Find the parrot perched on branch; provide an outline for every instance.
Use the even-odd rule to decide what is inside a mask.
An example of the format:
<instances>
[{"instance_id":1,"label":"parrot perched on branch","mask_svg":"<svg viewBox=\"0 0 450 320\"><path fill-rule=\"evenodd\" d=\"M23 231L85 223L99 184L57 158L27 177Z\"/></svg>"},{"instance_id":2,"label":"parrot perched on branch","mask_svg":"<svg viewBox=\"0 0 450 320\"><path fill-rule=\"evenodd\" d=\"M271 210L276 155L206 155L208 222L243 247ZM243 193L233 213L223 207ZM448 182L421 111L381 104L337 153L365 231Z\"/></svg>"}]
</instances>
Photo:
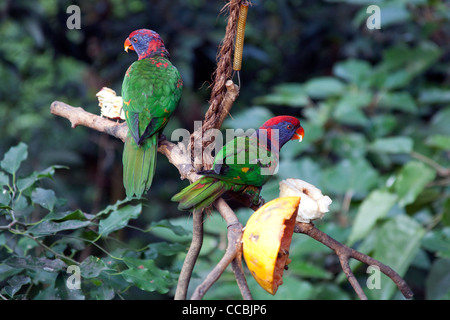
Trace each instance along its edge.
<instances>
[{"instance_id":1,"label":"parrot perched on branch","mask_svg":"<svg viewBox=\"0 0 450 320\"><path fill-rule=\"evenodd\" d=\"M290 140L297 140L302 141L305 132L298 119L290 116L278 116L268 120L251 136L236 137L224 146L215 157L212 170L198 172L202 177L172 197L172 201L179 202L178 208L181 210L202 209L207 207L224 194L230 192L237 195L244 195L250 200L251 204L258 205L260 201L259 195L262 187L274 173L277 168L279 160L279 151L284 144Z\"/></svg>"},{"instance_id":2,"label":"parrot perched on branch","mask_svg":"<svg viewBox=\"0 0 450 320\"><path fill-rule=\"evenodd\" d=\"M155 171L158 142L160 134L168 122L171 115L177 107L182 93L183 81L176 67L169 60L170 56L159 34L151 30L145 29L139 29L131 33L125 41L124 46L125 51L134 50L139 58L127 70L123 80L122 89L123 108L127 125L129 130L124 146L123 157L123 181L127 197L131 198L135 195L139 197L150 188Z\"/></svg>"}]
</instances>

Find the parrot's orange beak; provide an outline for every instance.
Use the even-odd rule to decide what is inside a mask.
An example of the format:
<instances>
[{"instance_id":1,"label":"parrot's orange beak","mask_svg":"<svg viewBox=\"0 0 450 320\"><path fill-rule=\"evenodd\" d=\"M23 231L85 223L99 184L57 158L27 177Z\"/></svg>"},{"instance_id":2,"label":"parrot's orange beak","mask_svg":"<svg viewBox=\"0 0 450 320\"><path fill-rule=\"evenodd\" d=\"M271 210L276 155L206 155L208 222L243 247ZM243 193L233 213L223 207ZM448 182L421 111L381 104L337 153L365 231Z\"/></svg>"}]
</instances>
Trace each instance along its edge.
<instances>
[{"instance_id":1,"label":"parrot's orange beak","mask_svg":"<svg viewBox=\"0 0 450 320\"><path fill-rule=\"evenodd\" d=\"M134 49L129 39L127 38L124 43L124 49L127 53L130 48L130 50L134 50Z\"/></svg>"},{"instance_id":2,"label":"parrot's orange beak","mask_svg":"<svg viewBox=\"0 0 450 320\"><path fill-rule=\"evenodd\" d=\"M303 139L304 135L304 131L303 127L300 126L296 131L291 139L292 140L299 140L300 143Z\"/></svg>"}]
</instances>

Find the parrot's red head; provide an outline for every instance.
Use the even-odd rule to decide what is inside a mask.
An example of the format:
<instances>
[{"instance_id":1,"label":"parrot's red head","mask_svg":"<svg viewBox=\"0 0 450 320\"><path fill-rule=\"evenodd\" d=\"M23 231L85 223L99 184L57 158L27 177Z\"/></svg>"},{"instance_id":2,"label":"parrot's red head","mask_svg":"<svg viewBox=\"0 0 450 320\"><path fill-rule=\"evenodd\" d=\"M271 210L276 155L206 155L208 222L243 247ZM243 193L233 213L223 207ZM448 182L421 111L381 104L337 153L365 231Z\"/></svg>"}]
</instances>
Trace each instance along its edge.
<instances>
[{"instance_id":1,"label":"parrot's red head","mask_svg":"<svg viewBox=\"0 0 450 320\"><path fill-rule=\"evenodd\" d=\"M167 58L170 57L168 52L164 45L163 41L158 33L148 29L140 29L132 32L125 41L124 45L124 49L127 53L129 49L130 50L134 50L138 55L139 60L149 57L156 56L163 56Z\"/></svg>"},{"instance_id":2,"label":"parrot's red head","mask_svg":"<svg viewBox=\"0 0 450 320\"><path fill-rule=\"evenodd\" d=\"M280 149L284 144L290 140L297 140L302 141L304 136L304 130L297 118L290 116L278 116L272 118L267 121L259 128L258 133L258 137L260 130L267 130L267 138L271 140L269 140L271 146L278 146ZM272 132L274 130L278 130L278 135L273 135ZM278 141L273 140L278 137Z\"/></svg>"}]
</instances>

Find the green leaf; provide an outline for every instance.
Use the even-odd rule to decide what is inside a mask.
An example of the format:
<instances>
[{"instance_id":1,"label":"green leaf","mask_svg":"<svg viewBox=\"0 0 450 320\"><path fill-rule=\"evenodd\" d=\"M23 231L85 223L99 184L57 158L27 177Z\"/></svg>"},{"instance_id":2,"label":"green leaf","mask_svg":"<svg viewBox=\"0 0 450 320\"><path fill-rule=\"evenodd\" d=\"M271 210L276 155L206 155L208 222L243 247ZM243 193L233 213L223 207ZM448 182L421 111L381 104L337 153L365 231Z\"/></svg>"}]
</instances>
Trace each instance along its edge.
<instances>
[{"instance_id":1,"label":"green leaf","mask_svg":"<svg viewBox=\"0 0 450 320\"><path fill-rule=\"evenodd\" d=\"M169 291L174 280L169 271L158 268L153 260L142 260L135 258L124 258L123 260L128 267L128 268L120 273L126 281L132 283L141 289L150 292L157 291L163 294Z\"/></svg>"},{"instance_id":2,"label":"green leaf","mask_svg":"<svg viewBox=\"0 0 450 320\"><path fill-rule=\"evenodd\" d=\"M336 76L349 82L358 85L356 86L361 86L361 84L367 83L372 71L372 67L367 61L361 60L351 59L339 62L334 65L333 72Z\"/></svg>"},{"instance_id":3,"label":"green leaf","mask_svg":"<svg viewBox=\"0 0 450 320\"><path fill-rule=\"evenodd\" d=\"M365 157L367 150L367 143L366 139L364 135L359 133L350 133L344 134L337 135L331 138L332 151L338 155L342 158L352 158Z\"/></svg>"},{"instance_id":4,"label":"green leaf","mask_svg":"<svg viewBox=\"0 0 450 320\"><path fill-rule=\"evenodd\" d=\"M31 281L30 277L23 275L16 275L7 281L8 285L4 287L4 289L5 293L9 295L11 298L21 289L23 285L29 284Z\"/></svg>"},{"instance_id":5,"label":"green leaf","mask_svg":"<svg viewBox=\"0 0 450 320\"><path fill-rule=\"evenodd\" d=\"M450 119L450 107L447 107L442 109L435 114L434 115L431 120L430 124L430 128L431 134L437 134L450 135L450 125L449 127Z\"/></svg>"},{"instance_id":6,"label":"green leaf","mask_svg":"<svg viewBox=\"0 0 450 320\"><path fill-rule=\"evenodd\" d=\"M112 205L108 205L106 208L101 211L100 211L95 215L98 217L105 215L113 211L115 211L119 210L119 207L124 204L129 202L131 201L127 198L124 198L126 199L116 201L116 203Z\"/></svg>"},{"instance_id":7,"label":"green leaf","mask_svg":"<svg viewBox=\"0 0 450 320\"><path fill-rule=\"evenodd\" d=\"M428 232L423 239L422 242L423 247L428 250L433 252L436 256L450 258L450 227L444 227L446 228L430 231Z\"/></svg>"},{"instance_id":8,"label":"green leaf","mask_svg":"<svg viewBox=\"0 0 450 320\"><path fill-rule=\"evenodd\" d=\"M341 97L336 106L333 112L334 118L340 122L345 124L358 125L365 125L368 121L361 109L366 106L371 102L372 98L372 94L368 92L364 91L354 91L350 91Z\"/></svg>"},{"instance_id":9,"label":"green leaf","mask_svg":"<svg viewBox=\"0 0 450 320\"><path fill-rule=\"evenodd\" d=\"M322 176L322 185L330 192L339 194L343 194L349 191L355 192L355 196L360 196L365 194L378 182L378 174L365 158L353 158L351 159L345 159L333 167L325 169Z\"/></svg>"},{"instance_id":10,"label":"green leaf","mask_svg":"<svg viewBox=\"0 0 450 320\"><path fill-rule=\"evenodd\" d=\"M375 190L369 194L367 198L363 201L359 208L348 240L349 246L362 239L369 233L379 219L384 218L395 204L397 199L397 196L385 190Z\"/></svg>"},{"instance_id":11,"label":"green leaf","mask_svg":"<svg viewBox=\"0 0 450 320\"><path fill-rule=\"evenodd\" d=\"M388 153L396 154L397 153L410 153L413 149L413 141L411 138L403 136L398 136L394 137L382 138L377 139L369 145L369 150L373 152Z\"/></svg>"},{"instance_id":12,"label":"green leaf","mask_svg":"<svg viewBox=\"0 0 450 320\"><path fill-rule=\"evenodd\" d=\"M7 172L11 174L15 174L18 169L23 161L27 159L28 155L28 147L25 143L21 142L16 146L10 148L5 154L3 159L0 163L1 168L2 168Z\"/></svg>"},{"instance_id":13,"label":"green leaf","mask_svg":"<svg viewBox=\"0 0 450 320\"><path fill-rule=\"evenodd\" d=\"M450 150L450 135L433 135L427 139L426 144L443 150Z\"/></svg>"},{"instance_id":14,"label":"green leaf","mask_svg":"<svg viewBox=\"0 0 450 320\"><path fill-rule=\"evenodd\" d=\"M84 221L88 219L91 219L95 216L83 213L81 210L76 210L74 211L55 212L51 212L44 217L43 220L65 221L68 220L80 220Z\"/></svg>"},{"instance_id":15,"label":"green leaf","mask_svg":"<svg viewBox=\"0 0 450 320\"><path fill-rule=\"evenodd\" d=\"M81 276L88 279L95 278L99 276L104 270L110 270L110 269L106 264L106 263L97 257L91 256L87 257L89 258L84 259L82 263L80 264Z\"/></svg>"},{"instance_id":16,"label":"green leaf","mask_svg":"<svg viewBox=\"0 0 450 320\"><path fill-rule=\"evenodd\" d=\"M292 277L287 280L288 275L285 275L290 271L286 271L283 277L284 283L278 289L276 295L273 296L260 287L259 285L253 277L248 277L247 281L252 295L255 300L293 300L291 299L306 300L311 299L315 291L314 285L307 281L306 281Z\"/></svg>"},{"instance_id":17,"label":"green leaf","mask_svg":"<svg viewBox=\"0 0 450 320\"><path fill-rule=\"evenodd\" d=\"M49 210L49 211L53 211L53 209L57 201L57 199L54 191L52 190L40 188L36 188L32 193L31 197L32 201Z\"/></svg>"},{"instance_id":18,"label":"green leaf","mask_svg":"<svg viewBox=\"0 0 450 320\"><path fill-rule=\"evenodd\" d=\"M308 278L308 279L312 278L321 279L332 279L332 274L328 271L314 264L298 259L294 259L288 266L291 273L299 276L303 278Z\"/></svg>"},{"instance_id":19,"label":"green leaf","mask_svg":"<svg viewBox=\"0 0 450 320\"><path fill-rule=\"evenodd\" d=\"M380 94L378 103L379 107L391 110L398 110L410 113L416 113L418 109L417 105L414 99L409 92L385 92Z\"/></svg>"},{"instance_id":20,"label":"green leaf","mask_svg":"<svg viewBox=\"0 0 450 320\"><path fill-rule=\"evenodd\" d=\"M314 185L319 185L322 174L322 170L319 164L315 161L308 157L301 158L300 160L283 157L280 162L280 166L277 175L280 179L295 178L299 178L310 183ZM279 191L277 187L277 192Z\"/></svg>"},{"instance_id":21,"label":"green leaf","mask_svg":"<svg viewBox=\"0 0 450 320\"><path fill-rule=\"evenodd\" d=\"M423 163L418 161L411 161L404 165L398 174L394 183L393 187L399 198L399 206L405 206L414 202L417 196L422 192L425 187L427 183L433 181L436 175L436 171Z\"/></svg>"},{"instance_id":22,"label":"green leaf","mask_svg":"<svg viewBox=\"0 0 450 320\"><path fill-rule=\"evenodd\" d=\"M127 205L117 210L112 212L106 219L102 219L99 224L99 233L105 236L114 231L121 229L127 225L130 219L136 219L142 211L142 206L143 205L139 204L135 206Z\"/></svg>"},{"instance_id":23,"label":"green leaf","mask_svg":"<svg viewBox=\"0 0 450 320\"><path fill-rule=\"evenodd\" d=\"M184 253L187 252L188 248L185 244L175 243L160 242L156 243L149 244L149 248L145 253L146 258L151 259L155 259L159 256L172 256L182 252Z\"/></svg>"},{"instance_id":24,"label":"green leaf","mask_svg":"<svg viewBox=\"0 0 450 320\"><path fill-rule=\"evenodd\" d=\"M442 222L443 222L445 226L450 226L450 197L446 199L443 204L443 209Z\"/></svg>"},{"instance_id":25,"label":"green leaf","mask_svg":"<svg viewBox=\"0 0 450 320\"><path fill-rule=\"evenodd\" d=\"M433 264L428 274L425 285L426 287L426 300L436 300L449 299L450 295L450 272L449 274L450 266L450 259L437 259Z\"/></svg>"},{"instance_id":26,"label":"green leaf","mask_svg":"<svg viewBox=\"0 0 450 320\"><path fill-rule=\"evenodd\" d=\"M52 178L55 172L55 169L66 168L68 168L67 167L56 165L50 167L39 172L34 172L27 177L19 179L18 178L17 185L18 189L22 191L23 191L30 187L36 182L44 178Z\"/></svg>"},{"instance_id":27,"label":"green leaf","mask_svg":"<svg viewBox=\"0 0 450 320\"><path fill-rule=\"evenodd\" d=\"M21 237L19 241L17 243L17 247L19 250L16 249L16 252L20 252L20 250L21 250L21 254L25 256L27 255L28 251L40 245L35 241L34 240L27 237Z\"/></svg>"},{"instance_id":28,"label":"green leaf","mask_svg":"<svg viewBox=\"0 0 450 320\"><path fill-rule=\"evenodd\" d=\"M184 237L185 236L189 236L191 235L191 231L183 227L178 225L174 225L171 221L167 219L162 219L164 220L156 221L152 222L149 227L150 229L155 228L163 228L168 229L175 234L175 235Z\"/></svg>"},{"instance_id":29,"label":"green leaf","mask_svg":"<svg viewBox=\"0 0 450 320\"><path fill-rule=\"evenodd\" d=\"M69 169L69 167L61 165L53 165L41 171L37 172L37 177L38 179L47 178L51 178L54 176L56 168L57 169Z\"/></svg>"},{"instance_id":30,"label":"green leaf","mask_svg":"<svg viewBox=\"0 0 450 320\"><path fill-rule=\"evenodd\" d=\"M42 257L38 257L28 256L24 257L12 256L4 261L8 266L20 269L24 269L41 272L43 271L50 272L54 272L65 271L66 265L62 260L58 259L50 259Z\"/></svg>"},{"instance_id":31,"label":"green leaf","mask_svg":"<svg viewBox=\"0 0 450 320\"><path fill-rule=\"evenodd\" d=\"M228 117L224 122L224 126L228 128L245 130L250 129L256 129L260 127L263 123L275 115L268 109L265 107L255 106L250 108L246 108L242 111L237 114L233 114L233 118ZM225 144L225 138L224 141Z\"/></svg>"},{"instance_id":32,"label":"green leaf","mask_svg":"<svg viewBox=\"0 0 450 320\"><path fill-rule=\"evenodd\" d=\"M21 191L23 191L27 189L33 185L36 181L38 181L36 172L33 172L32 174L27 177L18 179L16 184L18 189Z\"/></svg>"},{"instance_id":33,"label":"green leaf","mask_svg":"<svg viewBox=\"0 0 450 320\"><path fill-rule=\"evenodd\" d=\"M320 99L326 98L339 95L343 93L346 87L341 81L333 77L318 77L310 80L305 83L305 88L307 93L311 98Z\"/></svg>"},{"instance_id":34,"label":"green leaf","mask_svg":"<svg viewBox=\"0 0 450 320\"><path fill-rule=\"evenodd\" d=\"M10 205L11 199L11 193L2 187L0 187L0 209L11 209Z\"/></svg>"},{"instance_id":35,"label":"green leaf","mask_svg":"<svg viewBox=\"0 0 450 320\"><path fill-rule=\"evenodd\" d=\"M420 94L418 100L422 103L427 104L442 103L446 103L450 102L450 90L448 89L434 88L430 88L428 89L424 89L420 91Z\"/></svg>"},{"instance_id":36,"label":"green leaf","mask_svg":"<svg viewBox=\"0 0 450 320\"><path fill-rule=\"evenodd\" d=\"M10 266L7 264L3 263L1 264L0 265L0 281L4 281L4 280L21 272L22 272L23 269L22 268L18 268L14 266Z\"/></svg>"},{"instance_id":37,"label":"green leaf","mask_svg":"<svg viewBox=\"0 0 450 320\"><path fill-rule=\"evenodd\" d=\"M4 186L8 186L9 184L9 176L4 173L5 172L0 171L0 187ZM3 189L1 188L0 188L1 191Z\"/></svg>"},{"instance_id":38,"label":"green leaf","mask_svg":"<svg viewBox=\"0 0 450 320\"><path fill-rule=\"evenodd\" d=\"M305 106L309 103L309 99L305 89L303 85L298 83L284 83L278 85L274 87L274 92L255 99L255 103L259 104L282 105L292 107L296 107Z\"/></svg>"},{"instance_id":39,"label":"green leaf","mask_svg":"<svg viewBox=\"0 0 450 320\"><path fill-rule=\"evenodd\" d=\"M30 234L42 236L43 235L51 235L61 231L78 229L87 227L93 223L89 221L69 220L61 222L57 222L49 220L45 220L28 229L28 231Z\"/></svg>"},{"instance_id":40,"label":"green leaf","mask_svg":"<svg viewBox=\"0 0 450 320\"><path fill-rule=\"evenodd\" d=\"M375 72L374 79L378 78L378 87L385 89L398 89L406 86L417 76L426 70L439 58L443 51L436 45L430 42L423 42L419 45L414 47L408 46L402 43L392 47L384 51L382 62L375 68Z\"/></svg>"},{"instance_id":41,"label":"green leaf","mask_svg":"<svg viewBox=\"0 0 450 320\"><path fill-rule=\"evenodd\" d=\"M400 215L388 221L380 228L375 241L375 248L373 258L384 263L397 272L400 276L404 276L410 264L420 248L421 240L426 231L417 222L405 215ZM397 288L393 281L383 274L380 274L380 289L372 289L367 293L374 299L386 300L391 298Z\"/></svg>"},{"instance_id":42,"label":"green leaf","mask_svg":"<svg viewBox=\"0 0 450 320\"><path fill-rule=\"evenodd\" d=\"M371 126L367 128L369 130L369 134L373 137L380 137L385 136L391 134L397 129L398 125L398 121L396 117L396 116L389 114L381 114L381 115L370 117L371 122Z\"/></svg>"}]
</instances>

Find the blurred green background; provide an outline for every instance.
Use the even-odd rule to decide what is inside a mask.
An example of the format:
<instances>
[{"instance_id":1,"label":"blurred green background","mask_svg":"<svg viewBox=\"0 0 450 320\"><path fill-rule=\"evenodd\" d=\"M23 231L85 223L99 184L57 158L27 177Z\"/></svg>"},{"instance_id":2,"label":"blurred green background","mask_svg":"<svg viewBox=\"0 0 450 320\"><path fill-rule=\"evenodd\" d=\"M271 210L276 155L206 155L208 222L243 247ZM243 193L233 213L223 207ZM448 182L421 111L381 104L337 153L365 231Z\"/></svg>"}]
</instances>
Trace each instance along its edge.
<instances>
[{"instance_id":1,"label":"blurred green background","mask_svg":"<svg viewBox=\"0 0 450 320\"><path fill-rule=\"evenodd\" d=\"M178 211L170 197L188 183L179 179L178 171L159 154L156 177L146 200L104 208L125 198L122 182L122 142L84 127L71 129L68 121L50 114L49 106L55 99L100 114L95 94L105 85L120 94L123 74L137 56L123 52L123 42L130 32L139 28L150 28L161 34L185 85L181 102L165 131L167 138L176 127L192 131L195 120L202 120L208 107L209 89L216 61L217 49L224 35L227 16L219 13L226 1L188 0L161 1L119 0L97 1L1 0L0 5L0 156L18 144L9 155L26 154L16 176L3 162L0 181L4 181L0 225L8 225L12 211L23 221L23 235L0 228L0 293L3 298L24 299L152 299L171 298L190 237L190 214ZM418 299L450 299L450 6L448 2L435 0L326 0L253 1L248 14L240 95L222 128L255 128L272 116L285 114L300 117L306 134L302 144L289 144L282 150L279 172L263 189L263 196L267 201L277 197L279 180L289 178L299 178L313 184L333 199L331 210L316 226L337 239L391 266L407 280ZM293 261L284 275L284 283L274 297L265 293L248 274L248 281L255 299L356 299L355 295L341 271L337 257L326 247L303 235L294 234L290 252ZM205 221L205 244L190 287L191 292L220 259L226 244L226 226L216 213ZM381 277L381 288L371 290L366 287L367 267L354 263L356 274L370 299L402 299L389 278ZM206 295L206 299L240 299L240 294L231 272L227 271ZM64 256L82 264L82 290L65 290L67 260ZM366 20L372 15L365 10L373 3L381 8L381 29L368 30ZM69 30L66 25L69 5L78 5L81 10L81 28ZM141 281L156 274L165 281L150 287ZM40 225L52 220L52 229L29 231L33 225ZM251 212L240 208L237 212L243 225ZM38 262L53 268L55 272L40 272ZM34 178L30 182L18 184L18 176ZM61 224L68 221L80 223L64 230ZM100 229L84 230L95 220ZM55 165L67 167L49 171L41 172ZM16 189L24 196L18 201Z\"/></svg>"}]
</instances>

